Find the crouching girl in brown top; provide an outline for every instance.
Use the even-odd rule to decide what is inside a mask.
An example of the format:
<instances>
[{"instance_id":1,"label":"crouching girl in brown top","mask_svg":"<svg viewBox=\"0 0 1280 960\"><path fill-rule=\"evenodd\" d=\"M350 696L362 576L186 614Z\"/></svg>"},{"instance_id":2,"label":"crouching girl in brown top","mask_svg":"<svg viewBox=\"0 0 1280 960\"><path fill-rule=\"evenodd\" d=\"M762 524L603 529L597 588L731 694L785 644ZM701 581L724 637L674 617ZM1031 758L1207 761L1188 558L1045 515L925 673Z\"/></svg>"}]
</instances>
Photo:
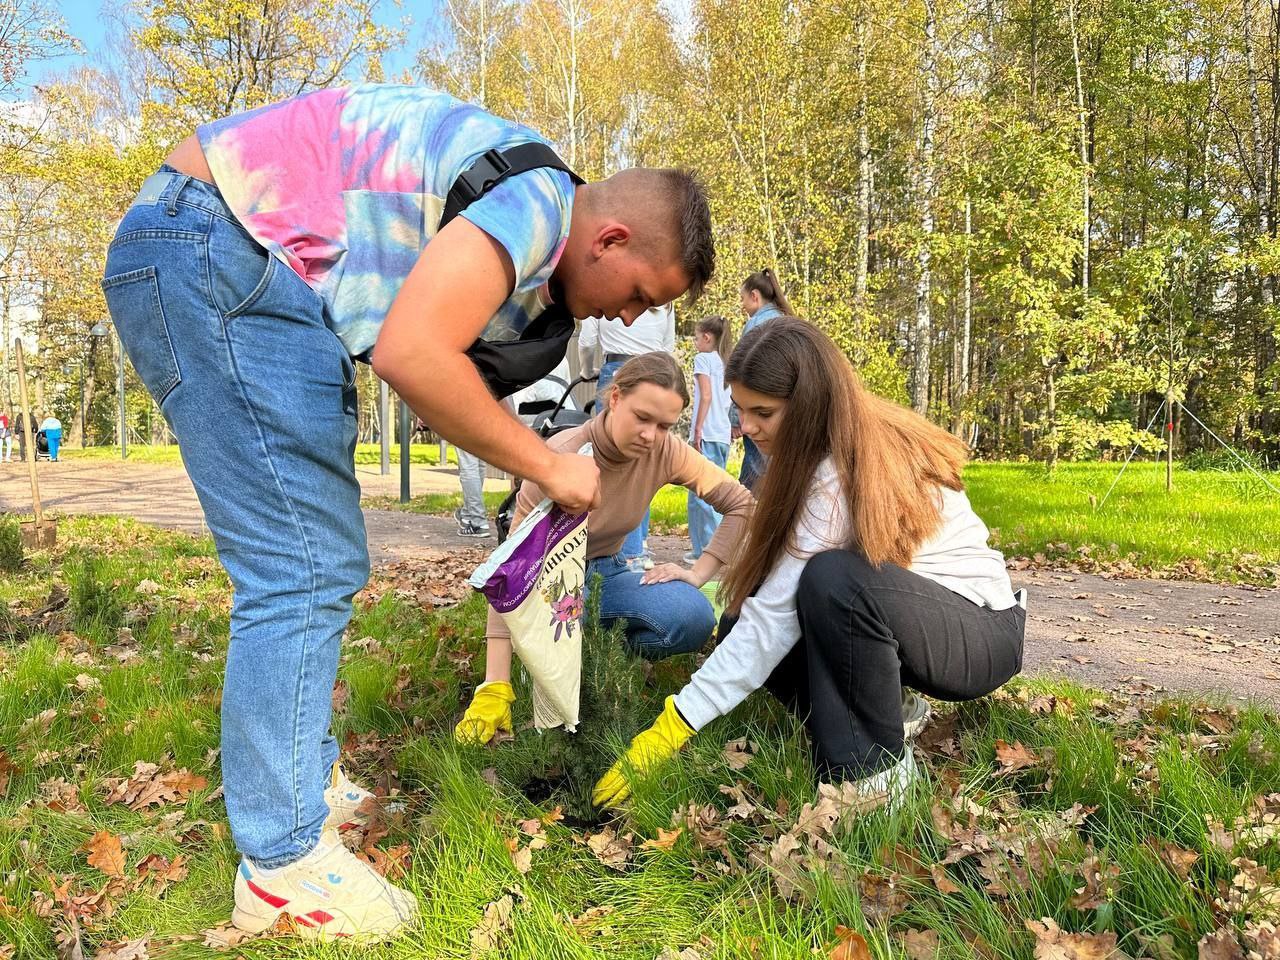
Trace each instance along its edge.
<instances>
[{"instance_id":1,"label":"crouching girl in brown top","mask_svg":"<svg viewBox=\"0 0 1280 960\"><path fill-rule=\"evenodd\" d=\"M714 577L735 551L753 507L752 495L731 476L670 431L690 401L682 369L670 354L655 352L634 357L619 370L606 396L605 409L588 423L553 437L547 445L557 452L573 452L590 442L600 474L601 505L588 515L587 584L601 574L600 618L604 627L622 621L629 646L648 659L655 660L701 648L717 626L712 607L699 588ZM666 484L681 484L725 517L692 570L667 562L642 573L630 570L618 554L627 534L638 525L653 496ZM486 632L487 651L486 676L455 732L460 740L487 743L498 730L511 730L510 637L500 617L490 609ZM514 525L545 497L536 483L524 482L517 496Z\"/></svg>"}]
</instances>

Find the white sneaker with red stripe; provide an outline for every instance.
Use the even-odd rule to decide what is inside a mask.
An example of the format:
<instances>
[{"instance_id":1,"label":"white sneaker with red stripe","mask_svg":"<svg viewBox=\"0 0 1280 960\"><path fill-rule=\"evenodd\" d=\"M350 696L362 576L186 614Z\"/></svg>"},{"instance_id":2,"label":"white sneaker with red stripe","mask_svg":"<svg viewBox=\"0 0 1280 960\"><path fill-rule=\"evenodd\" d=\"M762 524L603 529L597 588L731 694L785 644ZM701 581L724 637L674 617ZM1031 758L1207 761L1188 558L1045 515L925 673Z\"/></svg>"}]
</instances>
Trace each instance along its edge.
<instances>
[{"instance_id":1,"label":"white sneaker with red stripe","mask_svg":"<svg viewBox=\"0 0 1280 960\"><path fill-rule=\"evenodd\" d=\"M349 937L362 942L377 942L391 938L413 921L418 906L414 895L390 883L344 847L336 831L326 829L318 846L299 861L271 871L258 868L242 859L235 880L235 905L231 921L237 928L256 935L270 929L283 913L292 920L299 935L305 939L326 940Z\"/></svg>"},{"instance_id":2,"label":"white sneaker with red stripe","mask_svg":"<svg viewBox=\"0 0 1280 960\"><path fill-rule=\"evenodd\" d=\"M350 780L346 775L339 762L335 762L332 767L330 784L324 793L324 798L329 810L323 829L336 829L342 832L358 827L366 826L370 817L358 810L365 801L376 797L373 793Z\"/></svg>"}]
</instances>

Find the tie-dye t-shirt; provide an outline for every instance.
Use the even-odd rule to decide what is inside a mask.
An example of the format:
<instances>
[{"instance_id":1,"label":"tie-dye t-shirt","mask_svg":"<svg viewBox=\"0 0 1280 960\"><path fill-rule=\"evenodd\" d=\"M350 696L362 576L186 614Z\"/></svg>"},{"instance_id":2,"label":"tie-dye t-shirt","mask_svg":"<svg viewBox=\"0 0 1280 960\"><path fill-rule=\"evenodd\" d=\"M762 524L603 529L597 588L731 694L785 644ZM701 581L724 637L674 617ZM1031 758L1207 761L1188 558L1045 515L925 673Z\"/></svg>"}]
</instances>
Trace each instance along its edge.
<instances>
[{"instance_id":1,"label":"tie-dye t-shirt","mask_svg":"<svg viewBox=\"0 0 1280 960\"><path fill-rule=\"evenodd\" d=\"M251 235L304 279L324 301L327 322L354 357L370 349L400 287L438 227L449 189L459 175L486 151L544 139L531 130L439 92L411 86L373 84L316 91L199 127L199 140L222 197ZM482 333L489 340L515 339L546 306L545 286L562 251L569 228L574 185L565 172L543 168L510 177L459 214L501 243L514 263L515 289Z\"/></svg>"}]
</instances>

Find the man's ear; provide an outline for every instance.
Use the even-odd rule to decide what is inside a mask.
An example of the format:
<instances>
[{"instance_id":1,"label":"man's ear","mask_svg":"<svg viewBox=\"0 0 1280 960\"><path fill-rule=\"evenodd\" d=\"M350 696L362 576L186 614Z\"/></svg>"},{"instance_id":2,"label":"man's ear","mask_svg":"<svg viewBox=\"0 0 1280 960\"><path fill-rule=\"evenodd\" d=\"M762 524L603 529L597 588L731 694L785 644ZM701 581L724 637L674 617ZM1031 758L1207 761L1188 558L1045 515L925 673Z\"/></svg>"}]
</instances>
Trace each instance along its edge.
<instances>
[{"instance_id":1,"label":"man's ear","mask_svg":"<svg viewBox=\"0 0 1280 960\"><path fill-rule=\"evenodd\" d=\"M596 233L591 252L598 258L608 249L615 246L624 246L631 240L631 229L625 224L614 221L603 223Z\"/></svg>"}]
</instances>

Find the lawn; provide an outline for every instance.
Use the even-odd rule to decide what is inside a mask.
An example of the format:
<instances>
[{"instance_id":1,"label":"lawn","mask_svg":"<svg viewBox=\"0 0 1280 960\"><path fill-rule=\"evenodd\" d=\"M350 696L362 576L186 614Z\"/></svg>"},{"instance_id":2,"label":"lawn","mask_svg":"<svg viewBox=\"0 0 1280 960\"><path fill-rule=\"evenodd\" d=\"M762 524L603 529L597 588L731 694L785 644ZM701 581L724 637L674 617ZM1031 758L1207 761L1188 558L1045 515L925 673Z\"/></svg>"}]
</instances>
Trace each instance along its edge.
<instances>
[{"instance_id":1,"label":"lawn","mask_svg":"<svg viewBox=\"0 0 1280 960\"><path fill-rule=\"evenodd\" d=\"M370 859L417 893L424 911L410 936L360 957L636 958L1010 958L1192 957L1205 937L1209 956L1273 955L1280 912L1280 720L1259 709L1150 698L1140 687L1105 694L1047 681L1019 681L996 696L953 710L944 707L918 747L929 782L899 814L856 814L831 795L816 797L803 729L763 693L700 733L676 761L638 785L636 801L617 818L563 818L553 770L533 779L555 738L519 729L529 719L529 692L518 678L517 740L491 749L459 749L449 735L464 695L480 673L483 606L475 596L452 608L430 609L415 603L411 583L452 572L395 568L360 597L344 649L334 723L353 775L392 793L405 807L359 841ZM218 701L228 626L229 588L209 542L120 520L71 518L60 523L58 546L0 582L0 958L240 956L257 960L357 955L339 947L308 947L282 934L221 951L236 860L218 787ZM633 730L647 723L695 664L685 656L631 677L639 695L621 706Z\"/></svg>"}]
</instances>

